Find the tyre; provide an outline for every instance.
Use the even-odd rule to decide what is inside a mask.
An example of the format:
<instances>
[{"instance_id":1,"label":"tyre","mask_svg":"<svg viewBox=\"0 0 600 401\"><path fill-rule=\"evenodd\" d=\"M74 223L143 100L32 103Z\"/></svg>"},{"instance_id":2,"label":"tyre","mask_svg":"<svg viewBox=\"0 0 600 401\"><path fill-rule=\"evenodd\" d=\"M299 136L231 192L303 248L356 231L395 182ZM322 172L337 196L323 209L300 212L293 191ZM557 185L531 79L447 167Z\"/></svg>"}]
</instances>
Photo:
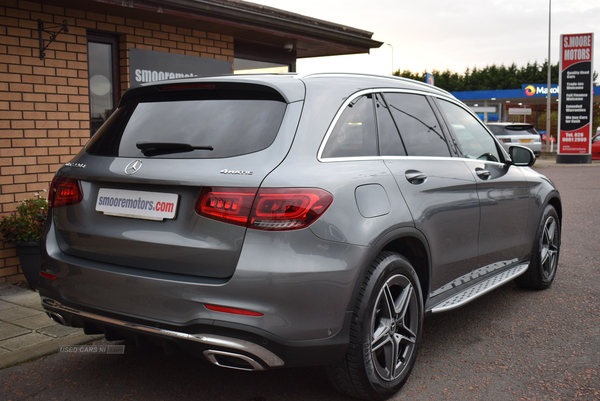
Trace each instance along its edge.
<instances>
[{"instance_id":1,"label":"tyre","mask_svg":"<svg viewBox=\"0 0 600 401\"><path fill-rule=\"evenodd\" d=\"M328 368L328 376L333 385L341 392L354 397L370 400L382 400L388 398L400 390L408 378L415 362L421 338L424 311L422 293L416 272L408 261L397 253L381 252L373 262L363 282L355 307L351 324L349 349L344 359L337 365Z\"/></svg>"},{"instance_id":2,"label":"tyre","mask_svg":"<svg viewBox=\"0 0 600 401\"><path fill-rule=\"evenodd\" d=\"M555 209L551 204L545 208L534 244L532 255L529 267L525 273L515 279L516 284L522 288L535 289L547 289L552 283L555 277L559 258L561 239L561 230L559 217Z\"/></svg>"}]
</instances>

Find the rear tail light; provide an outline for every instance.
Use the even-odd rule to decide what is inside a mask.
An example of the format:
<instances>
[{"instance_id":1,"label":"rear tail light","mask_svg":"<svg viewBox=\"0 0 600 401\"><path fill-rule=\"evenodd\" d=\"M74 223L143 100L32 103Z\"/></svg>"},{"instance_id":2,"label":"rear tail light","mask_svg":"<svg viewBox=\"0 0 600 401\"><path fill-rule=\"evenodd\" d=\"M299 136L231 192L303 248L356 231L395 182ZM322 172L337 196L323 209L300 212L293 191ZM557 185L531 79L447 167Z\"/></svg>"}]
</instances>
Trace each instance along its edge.
<instances>
[{"instance_id":1,"label":"rear tail light","mask_svg":"<svg viewBox=\"0 0 600 401\"><path fill-rule=\"evenodd\" d=\"M333 197L329 192L315 188L268 188L259 190L248 188L215 188L209 187L202 190L196 203L195 210L199 215L217 220L261 230L275 231L300 229L307 227L319 218L327 209L333 201Z\"/></svg>"},{"instance_id":2,"label":"rear tail light","mask_svg":"<svg viewBox=\"0 0 600 401\"><path fill-rule=\"evenodd\" d=\"M513 142L511 141L513 140L509 137L507 138L500 138L502 142L507 143Z\"/></svg>"},{"instance_id":3,"label":"rear tail light","mask_svg":"<svg viewBox=\"0 0 600 401\"><path fill-rule=\"evenodd\" d=\"M329 207L333 200L332 194L320 189L303 189L262 189L258 192L248 227L265 230L292 230L307 227L319 218L322 213Z\"/></svg>"},{"instance_id":4,"label":"rear tail light","mask_svg":"<svg viewBox=\"0 0 600 401\"><path fill-rule=\"evenodd\" d=\"M196 202L195 209L196 213L202 216L246 227L257 189L247 188L221 188L205 187L201 192Z\"/></svg>"},{"instance_id":5,"label":"rear tail light","mask_svg":"<svg viewBox=\"0 0 600 401\"><path fill-rule=\"evenodd\" d=\"M49 205L50 208L54 208L77 204L81 202L83 198L83 194L79 180L55 176L50 186Z\"/></svg>"}]
</instances>

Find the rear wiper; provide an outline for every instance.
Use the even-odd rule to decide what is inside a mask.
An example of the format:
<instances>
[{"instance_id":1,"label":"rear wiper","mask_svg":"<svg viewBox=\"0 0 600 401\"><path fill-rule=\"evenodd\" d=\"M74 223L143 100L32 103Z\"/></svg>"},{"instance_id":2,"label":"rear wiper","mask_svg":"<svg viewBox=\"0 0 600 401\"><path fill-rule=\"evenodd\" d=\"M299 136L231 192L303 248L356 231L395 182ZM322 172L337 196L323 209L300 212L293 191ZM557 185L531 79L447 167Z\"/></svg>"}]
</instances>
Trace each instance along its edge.
<instances>
[{"instance_id":1,"label":"rear wiper","mask_svg":"<svg viewBox=\"0 0 600 401\"><path fill-rule=\"evenodd\" d=\"M176 153L190 152L196 150L207 150L212 151L214 147L210 146L193 146L189 144L185 143L169 142L137 142L136 147L142 151L145 156L152 156Z\"/></svg>"}]
</instances>

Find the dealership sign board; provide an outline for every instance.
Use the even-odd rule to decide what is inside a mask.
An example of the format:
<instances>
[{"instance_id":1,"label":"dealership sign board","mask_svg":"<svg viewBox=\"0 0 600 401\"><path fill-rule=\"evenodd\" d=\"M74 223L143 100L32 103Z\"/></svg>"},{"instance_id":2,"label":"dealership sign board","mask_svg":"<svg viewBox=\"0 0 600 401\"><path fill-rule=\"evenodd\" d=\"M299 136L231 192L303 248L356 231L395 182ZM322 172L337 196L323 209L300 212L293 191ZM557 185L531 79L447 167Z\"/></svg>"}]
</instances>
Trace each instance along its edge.
<instances>
[{"instance_id":1,"label":"dealership sign board","mask_svg":"<svg viewBox=\"0 0 600 401\"><path fill-rule=\"evenodd\" d=\"M215 75L228 74L232 73L232 65L229 61L155 51L131 48L129 49L130 59L130 87L137 87L144 83L175 79Z\"/></svg>"},{"instance_id":2,"label":"dealership sign board","mask_svg":"<svg viewBox=\"0 0 600 401\"><path fill-rule=\"evenodd\" d=\"M591 139L593 96L593 67L592 63L593 33L577 34L561 35L560 75L559 79L560 93L559 118L559 142L557 162L572 163L589 163L591 159Z\"/></svg>"}]
</instances>

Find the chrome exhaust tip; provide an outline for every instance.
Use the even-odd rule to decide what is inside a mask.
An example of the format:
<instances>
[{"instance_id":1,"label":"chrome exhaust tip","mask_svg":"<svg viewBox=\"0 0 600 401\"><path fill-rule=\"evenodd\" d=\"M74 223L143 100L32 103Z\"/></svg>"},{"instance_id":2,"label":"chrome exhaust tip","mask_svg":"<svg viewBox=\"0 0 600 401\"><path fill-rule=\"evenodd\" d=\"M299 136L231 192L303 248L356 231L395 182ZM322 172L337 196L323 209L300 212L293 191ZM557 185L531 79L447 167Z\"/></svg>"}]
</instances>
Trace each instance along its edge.
<instances>
[{"instance_id":1,"label":"chrome exhaust tip","mask_svg":"<svg viewBox=\"0 0 600 401\"><path fill-rule=\"evenodd\" d=\"M64 318L59 314L55 312L52 312L46 311L46 313L49 317L51 319L57 323L58 323L64 326L68 326Z\"/></svg>"},{"instance_id":2,"label":"chrome exhaust tip","mask_svg":"<svg viewBox=\"0 0 600 401\"><path fill-rule=\"evenodd\" d=\"M205 350L203 353L208 360L215 365L226 368L247 371L262 371L266 369L258 362L252 358L245 355L235 353L213 350Z\"/></svg>"}]
</instances>

